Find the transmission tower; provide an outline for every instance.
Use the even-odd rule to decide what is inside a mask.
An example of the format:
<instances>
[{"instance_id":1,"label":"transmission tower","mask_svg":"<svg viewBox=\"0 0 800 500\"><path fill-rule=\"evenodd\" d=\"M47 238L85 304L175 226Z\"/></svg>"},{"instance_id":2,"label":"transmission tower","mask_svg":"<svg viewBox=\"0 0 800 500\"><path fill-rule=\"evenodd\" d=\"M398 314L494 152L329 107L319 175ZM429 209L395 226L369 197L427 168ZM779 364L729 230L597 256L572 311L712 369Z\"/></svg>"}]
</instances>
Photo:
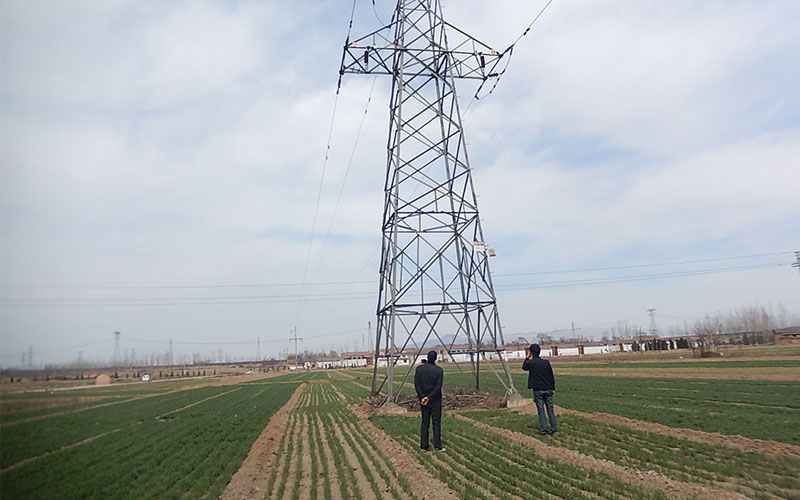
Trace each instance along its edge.
<instances>
[{"instance_id":1,"label":"transmission tower","mask_svg":"<svg viewBox=\"0 0 800 500\"><path fill-rule=\"evenodd\" d=\"M655 318L656 311L655 307L647 310L648 313L650 317L650 333L652 336L656 336L658 331Z\"/></svg>"},{"instance_id":2,"label":"transmission tower","mask_svg":"<svg viewBox=\"0 0 800 500\"><path fill-rule=\"evenodd\" d=\"M444 21L438 0L399 0L389 25L354 41L346 40L339 77L346 73L392 75L392 85L382 228L382 245L372 392L377 393L387 384L388 401L395 401L394 370L400 351L413 350L420 356L428 345L446 345L443 335L454 335L447 352L457 340L468 343L475 388L479 388L481 357L487 352L496 352L502 361L504 375L495 372L510 396L518 397L508 366L501 353L504 343L465 142L455 84L456 78L484 81L497 75L496 69L503 55ZM378 383L378 359L387 360L388 375ZM401 389L414 367L411 363L401 384ZM385 341L385 352L381 355L381 340Z\"/></svg>"},{"instance_id":3,"label":"transmission tower","mask_svg":"<svg viewBox=\"0 0 800 500\"><path fill-rule=\"evenodd\" d=\"M114 339L115 343L112 363L114 367L118 367L121 361L120 358L120 343L119 345L120 335L121 335L119 331L114 331Z\"/></svg>"}]
</instances>

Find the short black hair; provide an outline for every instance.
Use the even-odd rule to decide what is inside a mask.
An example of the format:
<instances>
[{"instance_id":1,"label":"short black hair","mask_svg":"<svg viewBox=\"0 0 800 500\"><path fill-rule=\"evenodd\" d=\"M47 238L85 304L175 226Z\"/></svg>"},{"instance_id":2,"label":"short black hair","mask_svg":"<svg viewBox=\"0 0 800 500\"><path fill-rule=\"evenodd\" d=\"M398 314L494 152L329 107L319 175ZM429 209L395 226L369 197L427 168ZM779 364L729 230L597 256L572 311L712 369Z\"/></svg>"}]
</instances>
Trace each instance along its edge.
<instances>
[{"instance_id":1,"label":"short black hair","mask_svg":"<svg viewBox=\"0 0 800 500\"><path fill-rule=\"evenodd\" d=\"M531 353L535 356L539 356L541 349L539 345L537 344L531 344L530 349Z\"/></svg>"},{"instance_id":2,"label":"short black hair","mask_svg":"<svg viewBox=\"0 0 800 500\"><path fill-rule=\"evenodd\" d=\"M432 363L436 361L437 357L437 352L434 350L432 350L427 353L427 358L428 362Z\"/></svg>"}]
</instances>

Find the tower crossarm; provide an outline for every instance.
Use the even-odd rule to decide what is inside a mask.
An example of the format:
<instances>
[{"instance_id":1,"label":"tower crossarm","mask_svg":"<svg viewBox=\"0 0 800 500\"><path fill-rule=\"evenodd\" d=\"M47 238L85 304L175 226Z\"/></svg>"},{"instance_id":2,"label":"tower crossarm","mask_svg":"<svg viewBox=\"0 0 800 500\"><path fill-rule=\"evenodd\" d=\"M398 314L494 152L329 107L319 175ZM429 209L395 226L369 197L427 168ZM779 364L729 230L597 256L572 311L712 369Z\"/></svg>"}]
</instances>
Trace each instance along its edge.
<instances>
[{"instance_id":1,"label":"tower crossarm","mask_svg":"<svg viewBox=\"0 0 800 500\"><path fill-rule=\"evenodd\" d=\"M441 25L449 31L447 43L438 44L436 40L430 40L420 36L405 42L402 46L396 43L394 35L396 22L353 41L349 40L345 43L340 71L340 76L346 73L394 75L401 69L406 78L448 75L455 78L485 80L499 76L498 67L510 49L500 52L487 45L446 22L440 20ZM404 52L405 56L402 60L402 68L398 68L397 52Z\"/></svg>"}]
</instances>

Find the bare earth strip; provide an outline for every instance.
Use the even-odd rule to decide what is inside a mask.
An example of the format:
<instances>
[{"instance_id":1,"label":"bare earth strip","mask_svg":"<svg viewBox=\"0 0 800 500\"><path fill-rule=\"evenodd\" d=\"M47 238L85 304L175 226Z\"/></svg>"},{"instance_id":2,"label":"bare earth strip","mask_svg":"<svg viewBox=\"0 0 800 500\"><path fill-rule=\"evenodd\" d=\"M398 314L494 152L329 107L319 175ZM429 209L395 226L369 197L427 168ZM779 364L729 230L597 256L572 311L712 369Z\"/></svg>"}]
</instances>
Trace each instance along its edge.
<instances>
[{"instance_id":1,"label":"bare earth strip","mask_svg":"<svg viewBox=\"0 0 800 500\"><path fill-rule=\"evenodd\" d=\"M672 437L677 437L705 444L720 445L732 447L749 452L755 452L773 456L788 456L800 459L800 447L790 444L744 437L737 435L727 435L683 428L674 428L661 424L642 421L616 415L604 413L590 413L557 407L557 413L569 413L610 424L623 425L634 429L658 433ZM524 407L517 410L524 413L536 413L535 407Z\"/></svg>"},{"instance_id":2,"label":"bare earth strip","mask_svg":"<svg viewBox=\"0 0 800 500\"><path fill-rule=\"evenodd\" d=\"M513 442L520 443L536 450L536 453L585 468L590 468L610 475L632 485L658 490L674 498L693 498L709 500L745 500L748 498L740 494L712 489L701 485L689 484L674 480L654 471L643 472L639 470L618 465L612 462L585 455L578 452L564 448L552 446L525 434L490 426L458 414L453 414L457 418L469 422L479 428L505 437Z\"/></svg>"},{"instance_id":3,"label":"bare earth strip","mask_svg":"<svg viewBox=\"0 0 800 500\"><path fill-rule=\"evenodd\" d=\"M351 409L359 419L359 424L362 430L372 438L380 452L386 457L392 465L395 474L404 476L409 481L414 495L422 499L451 499L455 500L460 497L444 483L435 477L410 453L401 445L367 419L369 415L364 409L357 405L352 405Z\"/></svg>"},{"instance_id":4,"label":"bare earth strip","mask_svg":"<svg viewBox=\"0 0 800 500\"><path fill-rule=\"evenodd\" d=\"M272 468L273 458L287 423L289 413L292 411L304 389L304 384L298 387L286 404L274 414L267 425L251 447L250 451L238 470L233 476L223 492L220 498L224 500L239 500L261 498L265 496L267 481Z\"/></svg>"},{"instance_id":5,"label":"bare earth strip","mask_svg":"<svg viewBox=\"0 0 800 500\"><path fill-rule=\"evenodd\" d=\"M708 368L650 368L646 369L606 368L581 368L559 367L555 366L555 373L561 375L575 375L617 377L650 378L710 379L721 380L785 381L800 381L800 369L789 367L769 367L747 368L720 367Z\"/></svg>"}]
</instances>

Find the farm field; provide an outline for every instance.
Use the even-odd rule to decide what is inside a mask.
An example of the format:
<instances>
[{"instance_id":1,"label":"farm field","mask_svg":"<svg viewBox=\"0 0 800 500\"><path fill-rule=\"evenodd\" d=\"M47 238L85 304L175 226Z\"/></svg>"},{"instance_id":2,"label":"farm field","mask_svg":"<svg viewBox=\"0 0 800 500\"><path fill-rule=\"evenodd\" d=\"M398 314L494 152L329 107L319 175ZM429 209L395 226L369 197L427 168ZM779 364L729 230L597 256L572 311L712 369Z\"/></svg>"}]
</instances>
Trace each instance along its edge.
<instances>
[{"instance_id":1,"label":"farm field","mask_svg":"<svg viewBox=\"0 0 800 500\"><path fill-rule=\"evenodd\" d=\"M558 367L554 362L557 384L555 403L564 408L590 412L602 412L678 428L684 428L800 445L800 433L796 432L800 423L800 380L761 380L750 378L746 368L739 368L737 378L703 378L701 374L694 373L695 378L659 378L648 376L646 367L637 369L643 376L637 377L629 376L573 375L560 373ZM484 366L481 375L481 390L503 396L506 390L496 375L498 368ZM469 386L473 378L467 369L444 365L446 384ZM527 375L512 363L512 373L515 385L524 396L530 396L527 386ZM359 374L366 385L371 384L371 375L362 370ZM405 384L400 393L407 394L413 393L413 385ZM713 362L720 365L728 363L739 365L740 360ZM779 363L790 364L798 361L789 359ZM690 366L681 370L694 371ZM799 367L789 369L800 372Z\"/></svg>"},{"instance_id":2,"label":"farm field","mask_svg":"<svg viewBox=\"0 0 800 500\"><path fill-rule=\"evenodd\" d=\"M74 391L3 394L0 415L0 498L221 498L225 499L462 498L508 499L521 498L742 499L800 498L800 441L800 381L751 379L748 370L797 368L796 359L714 360L676 368L695 374L694 378L668 378L647 376L673 362L651 361L635 366L641 377L574 375L556 371L559 432L554 436L539 436L535 408L446 411L443 423L444 453L418 450L419 414L379 415L365 401L372 378L371 369L291 372L268 378L185 388L172 383L78 389ZM470 367L445 365L445 389L471 385ZM495 375L498 367L482 366L481 389L501 396L505 390ZM739 379L719 379L697 375L697 368L712 369L736 369ZM526 397L526 374L512 362L513 381ZM607 363L584 363L580 370L592 371ZM414 388L406 384L401 394L411 394Z\"/></svg>"},{"instance_id":3,"label":"farm field","mask_svg":"<svg viewBox=\"0 0 800 500\"><path fill-rule=\"evenodd\" d=\"M250 445L274 412L284 404L299 384L280 383L206 387L159 394L144 398L130 398L110 404L42 418L6 424L0 430L2 441L0 496L14 499L37 498L217 498L247 453Z\"/></svg>"}]
</instances>

